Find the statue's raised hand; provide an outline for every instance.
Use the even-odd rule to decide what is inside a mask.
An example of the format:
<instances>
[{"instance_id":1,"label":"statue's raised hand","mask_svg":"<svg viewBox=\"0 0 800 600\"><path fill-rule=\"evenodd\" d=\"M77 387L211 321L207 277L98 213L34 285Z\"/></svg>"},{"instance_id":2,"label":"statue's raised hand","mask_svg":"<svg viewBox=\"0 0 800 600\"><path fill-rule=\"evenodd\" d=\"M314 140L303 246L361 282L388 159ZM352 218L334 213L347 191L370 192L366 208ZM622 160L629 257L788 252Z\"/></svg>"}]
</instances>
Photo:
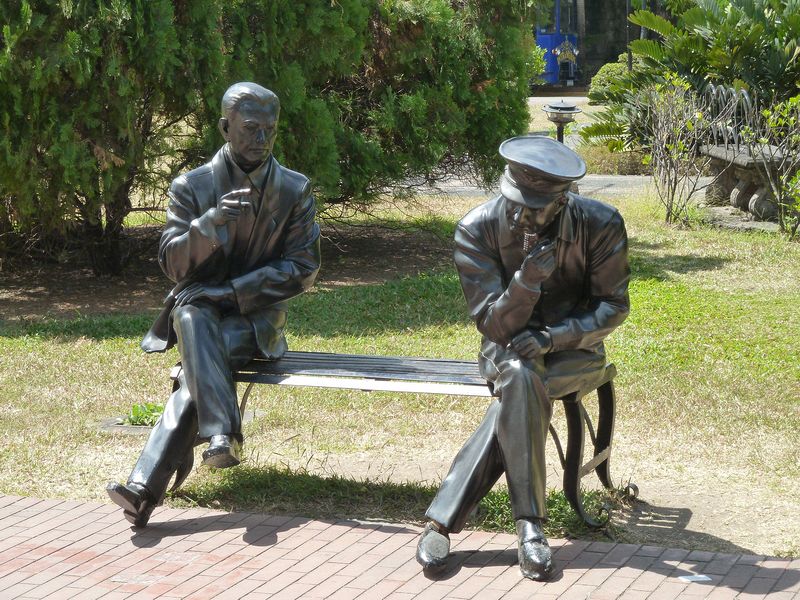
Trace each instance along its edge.
<instances>
[{"instance_id":1,"label":"statue's raised hand","mask_svg":"<svg viewBox=\"0 0 800 600\"><path fill-rule=\"evenodd\" d=\"M524 260L520 269L520 276L524 283L528 285L534 285L539 284L549 278L556 266L555 253L556 247L554 243L548 240L544 241L536 245Z\"/></svg>"},{"instance_id":2,"label":"statue's raised hand","mask_svg":"<svg viewBox=\"0 0 800 600\"><path fill-rule=\"evenodd\" d=\"M241 214L249 210L252 205L249 199L252 190L248 188L231 191L221 196L216 207L210 209L209 212L215 225L223 225L224 223L238 219Z\"/></svg>"}]
</instances>

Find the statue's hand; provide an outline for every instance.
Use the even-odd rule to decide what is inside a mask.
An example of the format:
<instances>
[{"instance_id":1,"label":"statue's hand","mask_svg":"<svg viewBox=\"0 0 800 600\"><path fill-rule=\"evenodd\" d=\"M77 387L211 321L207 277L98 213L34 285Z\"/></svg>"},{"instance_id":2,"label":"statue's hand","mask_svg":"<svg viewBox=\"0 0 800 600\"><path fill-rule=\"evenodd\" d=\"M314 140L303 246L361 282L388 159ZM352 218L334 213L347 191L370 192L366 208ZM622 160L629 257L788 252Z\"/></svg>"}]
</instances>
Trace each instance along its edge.
<instances>
[{"instance_id":1,"label":"statue's hand","mask_svg":"<svg viewBox=\"0 0 800 600\"><path fill-rule=\"evenodd\" d=\"M520 275L523 282L530 285L538 284L546 280L551 275L554 270L556 265L555 256L555 244L549 240L545 240L536 246L524 260L520 269Z\"/></svg>"},{"instance_id":2,"label":"statue's hand","mask_svg":"<svg viewBox=\"0 0 800 600\"><path fill-rule=\"evenodd\" d=\"M229 221L236 220L244 212L250 209L252 203L248 200L243 200L252 194L252 189L239 189L227 193L220 198L216 207L209 209L210 216L215 225L222 225Z\"/></svg>"},{"instance_id":3,"label":"statue's hand","mask_svg":"<svg viewBox=\"0 0 800 600\"><path fill-rule=\"evenodd\" d=\"M535 331L527 329L519 333L513 337L510 345L515 352L524 358L531 360L548 352L552 346L552 342L548 333L541 331Z\"/></svg>"},{"instance_id":4,"label":"statue's hand","mask_svg":"<svg viewBox=\"0 0 800 600\"><path fill-rule=\"evenodd\" d=\"M200 300L204 300L219 306L236 306L235 292L233 288L230 284L216 285L216 286L197 283L193 283L182 290L176 295L175 307L186 305Z\"/></svg>"}]
</instances>

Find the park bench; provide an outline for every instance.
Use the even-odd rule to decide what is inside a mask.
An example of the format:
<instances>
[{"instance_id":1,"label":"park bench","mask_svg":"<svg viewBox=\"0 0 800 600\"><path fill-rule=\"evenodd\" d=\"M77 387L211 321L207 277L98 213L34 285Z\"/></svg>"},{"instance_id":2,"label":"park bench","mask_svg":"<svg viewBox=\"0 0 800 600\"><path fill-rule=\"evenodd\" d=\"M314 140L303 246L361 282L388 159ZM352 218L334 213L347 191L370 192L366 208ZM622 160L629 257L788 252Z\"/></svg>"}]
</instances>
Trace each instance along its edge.
<instances>
[{"instance_id":1,"label":"park bench","mask_svg":"<svg viewBox=\"0 0 800 600\"><path fill-rule=\"evenodd\" d=\"M241 403L240 409L243 414L254 385L261 384L393 392L456 395L492 398L492 388L480 374L476 362L455 360L288 351L279 361L255 359L233 374L235 381L247 384ZM615 397L613 384L616 368L610 363L605 369L604 377L596 389L587 389L556 399L563 403L567 429L567 443L565 451L552 424L550 430L563 470L563 490L572 507L588 526L599 527L604 522L586 514L580 494L581 478L594 471L605 488L612 488L610 465L615 412ZM586 395L596 391L598 399L598 417L596 430L582 400ZM592 457L584 464L583 460L585 440L587 430L593 447ZM177 364L171 375L176 384L181 367Z\"/></svg>"},{"instance_id":2,"label":"park bench","mask_svg":"<svg viewBox=\"0 0 800 600\"><path fill-rule=\"evenodd\" d=\"M780 158L777 148L772 148L772 152L764 152L754 157L743 136L743 129L752 123L757 108L746 90L722 86L709 85L706 92L706 98L710 113L708 118L716 123L712 126L712 139L709 144L701 146L700 153L711 158L711 166L717 176L715 181L706 189L706 196L712 204L728 199L732 206L746 212L750 212L757 220L775 220L778 214L777 206L759 172L765 168L773 168Z\"/></svg>"}]
</instances>

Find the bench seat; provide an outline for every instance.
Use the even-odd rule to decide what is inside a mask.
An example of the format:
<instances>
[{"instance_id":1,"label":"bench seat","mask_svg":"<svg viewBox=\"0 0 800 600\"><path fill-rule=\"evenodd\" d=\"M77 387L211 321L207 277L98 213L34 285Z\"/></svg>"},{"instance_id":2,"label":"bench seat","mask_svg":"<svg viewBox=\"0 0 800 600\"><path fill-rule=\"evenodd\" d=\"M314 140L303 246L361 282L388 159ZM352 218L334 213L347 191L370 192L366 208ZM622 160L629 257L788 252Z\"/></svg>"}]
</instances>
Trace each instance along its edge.
<instances>
[{"instance_id":1,"label":"bench seat","mask_svg":"<svg viewBox=\"0 0 800 600\"><path fill-rule=\"evenodd\" d=\"M243 414L254 384L262 384L407 393L424 393L492 398L492 387L481 377L476 361L289 351L278 361L255 359L233 374L235 381L247 384L239 409ZM556 399L563 402L567 429L567 446L565 452L554 426L550 424L550 431L564 471L563 480L564 493L574 510L589 526L600 527L606 522L586 514L580 494L580 480L594 470L605 488L613 488L610 472L610 458L614 428L615 400L613 381L616 371L614 365L608 364L602 381L596 389L584 390ZM598 420L596 430L582 402L583 397L595 391L598 398ZM592 457L587 463L583 462L585 438L588 431L593 448ZM177 364L171 375L176 385L181 366Z\"/></svg>"}]
</instances>

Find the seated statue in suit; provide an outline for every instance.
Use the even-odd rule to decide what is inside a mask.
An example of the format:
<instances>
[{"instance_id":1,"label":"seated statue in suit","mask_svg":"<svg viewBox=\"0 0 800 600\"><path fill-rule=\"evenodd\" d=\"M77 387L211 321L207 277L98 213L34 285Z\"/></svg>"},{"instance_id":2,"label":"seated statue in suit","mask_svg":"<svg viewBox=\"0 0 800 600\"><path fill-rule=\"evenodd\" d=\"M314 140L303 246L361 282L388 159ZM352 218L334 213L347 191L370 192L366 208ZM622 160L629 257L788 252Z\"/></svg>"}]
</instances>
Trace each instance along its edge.
<instances>
[{"instance_id":1,"label":"seated statue in suit","mask_svg":"<svg viewBox=\"0 0 800 600\"><path fill-rule=\"evenodd\" d=\"M224 93L219 129L227 142L208 163L175 179L170 187L166 223L159 245L159 262L165 274L175 283L161 313L141 344L145 352L162 352L177 344L182 362L180 377L126 484L111 483L106 487L110 498L124 510L125 517L138 528L146 525L154 508L162 501L171 477L176 477L173 489L179 486L192 468L195 439L208 441L202 463L219 469L239 465L242 442L241 419L232 372L256 356L278 360L287 349L283 331L286 321L286 301L311 287L320 266L319 235L310 183L305 175L286 169L272 155L280 107L277 95L259 85L247 82L234 84Z\"/></svg>"},{"instance_id":2,"label":"seated statue in suit","mask_svg":"<svg viewBox=\"0 0 800 600\"><path fill-rule=\"evenodd\" d=\"M606 362L603 340L629 313L627 239L623 218L612 206L569 192L570 185L586 173L584 160L564 145L544 136L523 136L504 141L499 150L507 165L498 196L472 210L458 224L455 235L455 263L470 313L483 337L478 366L498 397L491 403L481 424L460 450L426 514L429 520L418 543L417 560L430 573L445 569L449 552L449 533L460 531L470 513L504 472L518 535L518 563L525 578L547 579L552 571L551 552L541 526L546 517L545 496L545 444L552 412L552 399L595 386L603 375Z\"/></svg>"}]
</instances>

